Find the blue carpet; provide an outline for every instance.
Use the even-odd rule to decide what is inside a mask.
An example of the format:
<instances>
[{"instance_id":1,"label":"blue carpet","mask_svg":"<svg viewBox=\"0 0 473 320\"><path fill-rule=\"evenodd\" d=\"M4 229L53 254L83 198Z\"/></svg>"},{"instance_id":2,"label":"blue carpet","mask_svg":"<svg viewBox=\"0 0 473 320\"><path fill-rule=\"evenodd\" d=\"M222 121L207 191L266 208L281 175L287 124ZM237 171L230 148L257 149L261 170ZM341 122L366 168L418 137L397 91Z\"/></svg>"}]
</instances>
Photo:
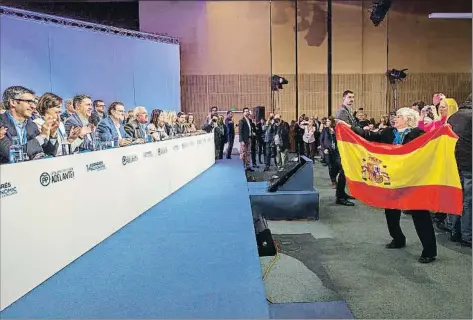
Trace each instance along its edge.
<instances>
[{"instance_id":1,"label":"blue carpet","mask_svg":"<svg viewBox=\"0 0 473 320\"><path fill-rule=\"evenodd\" d=\"M269 304L271 319L354 319L354 317L344 301L333 301L329 302L298 303Z\"/></svg>"},{"instance_id":2,"label":"blue carpet","mask_svg":"<svg viewBox=\"0 0 473 320\"><path fill-rule=\"evenodd\" d=\"M123 228L0 313L1 318L215 318L269 318L269 313L257 251L246 179L240 160L220 161L195 179ZM153 181L152 185L159 188L159 181Z\"/></svg>"}]
</instances>

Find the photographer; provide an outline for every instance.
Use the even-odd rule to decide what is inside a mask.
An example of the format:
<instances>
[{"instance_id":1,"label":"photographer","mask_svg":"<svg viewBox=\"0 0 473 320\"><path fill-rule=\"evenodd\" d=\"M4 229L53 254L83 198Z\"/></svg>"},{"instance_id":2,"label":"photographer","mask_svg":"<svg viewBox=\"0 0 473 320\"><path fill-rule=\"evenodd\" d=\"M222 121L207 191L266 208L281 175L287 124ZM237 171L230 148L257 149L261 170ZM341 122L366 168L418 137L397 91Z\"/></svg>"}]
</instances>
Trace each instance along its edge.
<instances>
[{"instance_id":1,"label":"photographer","mask_svg":"<svg viewBox=\"0 0 473 320\"><path fill-rule=\"evenodd\" d=\"M225 134L225 130L223 120L223 118L219 118L218 114L213 114L210 123L206 125L204 125L203 130L204 130L209 133L213 131L214 135L215 153L215 159L221 159L221 155L223 158L223 154L221 154L222 149L221 148L222 143L224 142Z\"/></svg>"}]
</instances>

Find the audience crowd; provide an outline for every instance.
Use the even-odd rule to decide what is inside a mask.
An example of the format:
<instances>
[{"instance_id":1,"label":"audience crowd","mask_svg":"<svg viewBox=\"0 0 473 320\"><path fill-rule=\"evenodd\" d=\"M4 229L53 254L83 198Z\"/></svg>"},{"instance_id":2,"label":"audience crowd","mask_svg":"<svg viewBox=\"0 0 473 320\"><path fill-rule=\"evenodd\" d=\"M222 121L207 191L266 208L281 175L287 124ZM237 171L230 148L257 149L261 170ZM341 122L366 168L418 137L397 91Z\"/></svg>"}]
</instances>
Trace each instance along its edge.
<instances>
[{"instance_id":1,"label":"audience crowd","mask_svg":"<svg viewBox=\"0 0 473 320\"><path fill-rule=\"evenodd\" d=\"M335 134L335 123L341 122L350 126L354 132L369 140L393 144L404 144L422 134L448 123L459 138L455 153L464 195L464 209L462 217L433 212L433 222L441 229L451 233L451 239L471 248L472 230L472 144L471 140L472 122L471 94L459 108L454 100L440 93L434 95L432 105L418 100L411 105L382 116L379 120L369 119L363 108L354 109L355 94L348 90L343 93L342 104L334 117L323 117L303 115L289 123L283 120L280 114L269 114L268 118L256 119L250 108L243 108L243 115L238 123L234 123L234 112L226 110L226 117L214 106L200 125L196 126L193 114L153 109L150 117L146 108L139 106L127 111L123 103L116 101L106 107L104 101L99 99L93 101L88 95L79 95L64 101L64 112L62 98L52 93L36 96L34 91L21 86L13 86L5 89L0 107L0 164L19 162L47 157L52 157L157 141L207 132L214 134L215 150L215 159L231 159L238 126L239 153L246 171L252 171L262 165L265 172L273 166L282 172L290 154L303 155L326 166L336 197L336 204L354 207L353 198L345 192L346 183ZM422 262L427 263L433 261L436 255L435 234L425 224L432 226L431 212L405 211L404 214L411 214L424 247ZM405 246L405 238L399 226L400 212L393 214L388 207L386 214L389 231L393 239L387 248L399 248Z\"/></svg>"}]
</instances>

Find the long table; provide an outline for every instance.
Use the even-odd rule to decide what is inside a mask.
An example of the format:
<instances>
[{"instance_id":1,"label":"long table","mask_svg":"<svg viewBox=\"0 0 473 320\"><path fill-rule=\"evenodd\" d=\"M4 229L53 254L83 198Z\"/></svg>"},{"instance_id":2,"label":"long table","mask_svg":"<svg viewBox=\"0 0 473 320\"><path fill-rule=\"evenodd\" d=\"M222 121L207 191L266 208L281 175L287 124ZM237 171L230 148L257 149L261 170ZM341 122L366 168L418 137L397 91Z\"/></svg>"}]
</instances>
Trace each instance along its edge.
<instances>
[{"instance_id":1,"label":"long table","mask_svg":"<svg viewBox=\"0 0 473 320\"><path fill-rule=\"evenodd\" d=\"M111 235L190 181L215 163L213 133L190 137L68 156L0 166L0 288L0 311L5 308Z\"/></svg>"}]
</instances>

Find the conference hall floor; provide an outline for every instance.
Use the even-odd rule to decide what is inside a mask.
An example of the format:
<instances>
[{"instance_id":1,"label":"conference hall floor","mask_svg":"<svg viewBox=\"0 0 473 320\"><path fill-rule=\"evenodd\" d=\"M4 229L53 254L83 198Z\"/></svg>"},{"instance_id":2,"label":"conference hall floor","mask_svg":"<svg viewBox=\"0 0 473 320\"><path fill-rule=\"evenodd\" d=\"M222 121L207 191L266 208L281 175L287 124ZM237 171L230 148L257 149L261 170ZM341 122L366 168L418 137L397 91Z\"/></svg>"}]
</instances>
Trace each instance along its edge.
<instances>
[{"instance_id":1,"label":"conference hall floor","mask_svg":"<svg viewBox=\"0 0 473 320\"><path fill-rule=\"evenodd\" d=\"M421 247L413 226L411 216L402 216L402 226L408 240L407 247L401 250L386 250L383 245L390 241L387 230L383 210L367 207L356 200L356 207L342 207L334 204L334 191L331 187L327 169L317 162L315 166L314 177L315 184L320 193L320 220L311 222L299 221L290 221L268 222L272 232L279 244L281 253L280 259L275 263L265 281L266 290L270 300L275 303L301 302L346 301L355 318L448 319L472 319L472 263L471 250L449 242L446 234L437 229L438 260L428 265L422 265L417 262ZM263 270L271 261L271 257L265 257L260 259ZM269 175L268 173L257 172L250 174L256 178Z\"/></svg>"}]
</instances>

